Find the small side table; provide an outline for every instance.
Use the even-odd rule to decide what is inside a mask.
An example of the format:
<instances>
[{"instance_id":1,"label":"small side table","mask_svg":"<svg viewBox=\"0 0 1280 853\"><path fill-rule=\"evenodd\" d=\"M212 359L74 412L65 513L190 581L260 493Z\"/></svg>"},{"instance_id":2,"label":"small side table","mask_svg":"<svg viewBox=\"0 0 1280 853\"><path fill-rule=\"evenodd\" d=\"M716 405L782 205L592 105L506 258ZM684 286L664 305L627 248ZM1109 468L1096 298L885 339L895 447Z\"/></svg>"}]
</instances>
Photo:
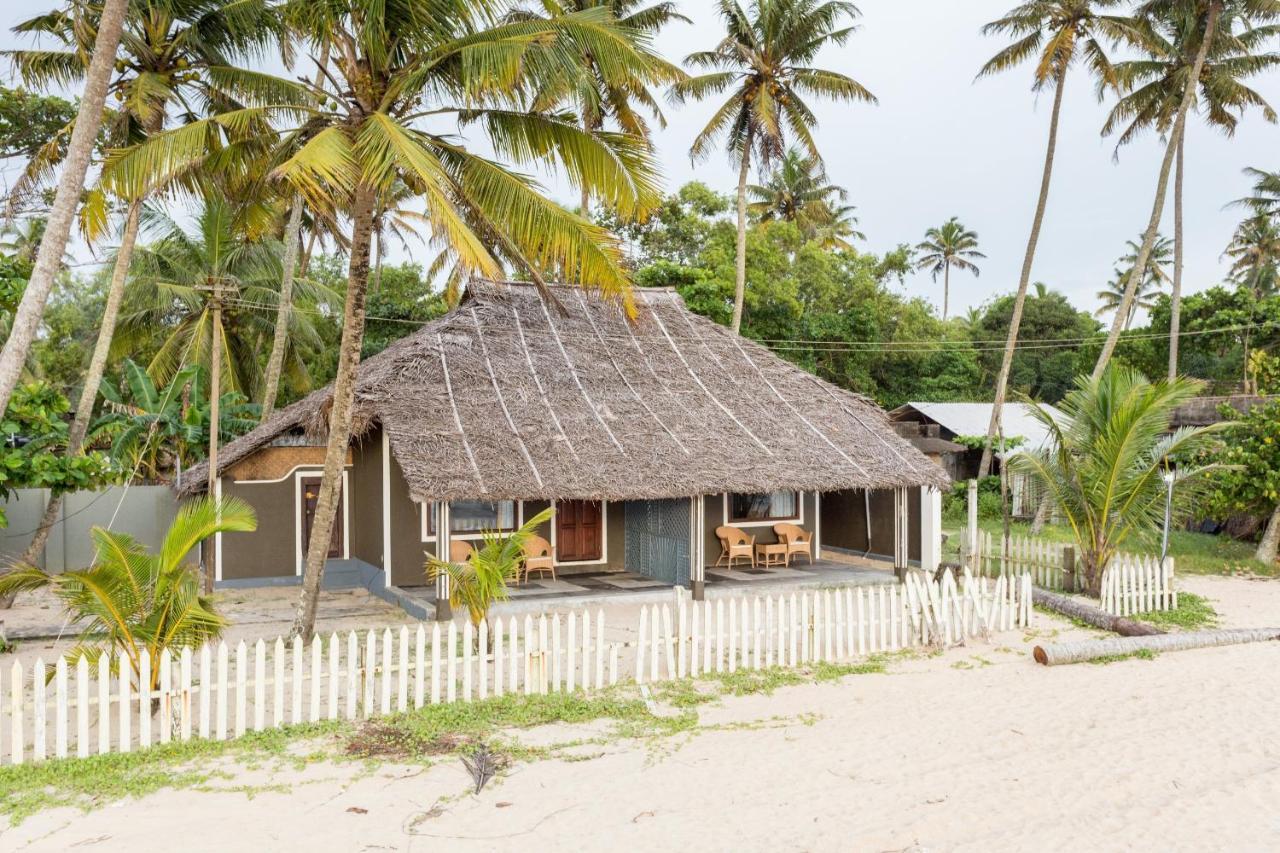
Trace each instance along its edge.
<instances>
[{"instance_id":1,"label":"small side table","mask_svg":"<svg viewBox=\"0 0 1280 853\"><path fill-rule=\"evenodd\" d=\"M787 543L756 543L755 548L755 553L758 565L769 567L784 566L788 565Z\"/></svg>"}]
</instances>

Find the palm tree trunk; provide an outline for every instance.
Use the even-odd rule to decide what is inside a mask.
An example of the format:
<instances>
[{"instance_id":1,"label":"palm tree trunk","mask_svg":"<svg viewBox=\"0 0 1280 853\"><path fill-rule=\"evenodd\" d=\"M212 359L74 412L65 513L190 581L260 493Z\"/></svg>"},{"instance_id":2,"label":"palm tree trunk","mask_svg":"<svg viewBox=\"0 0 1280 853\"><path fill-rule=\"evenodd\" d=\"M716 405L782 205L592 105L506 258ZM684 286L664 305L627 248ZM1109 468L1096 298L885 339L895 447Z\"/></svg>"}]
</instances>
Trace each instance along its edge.
<instances>
[{"instance_id":1,"label":"palm tree trunk","mask_svg":"<svg viewBox=\"0 0 1280 853\"><path fill-rule=\"evenodd\" d=\"M301 595L291 634L306 639L312 637L325 565L337 509L342 477L351 430L356 372L359 363L365 324L365 305L369 275L371 239L375 212L375 194L372 188L362 183L357 188L351 215L353 222L348 283L344 309L344 320L338 365L333 387L324 471L307 549Z\"/></svg>"},{"instance_id":2,"label":"palm tree trunk","mask_svg":"<svg viewBox=\"0 0 1280 853\"><path fill-rule=\"evenodd\" d=\"M1180 322L1184 249L1183 234L1183 195L1185 131L1183 136L1179 138L1176 153L1174 184L1174 266L1170 308L1170 325L1168 378L1171 382L1178 374Z\"/></svg>"},{"instance_id":3,"label":"palm tree trunk","mask_svg":"<svg viewBox=\"0 0 1280 853\"><path fill-rule=\"evenodd\" d=\"M1144 279L1163 213L1169 179L1176 153L1185 130L1186 121L1216 28L1224 0L1211 0L1209 7L1205 31L1191 73L1188 79L1161 166L1152 211L1134 267L1129 274L1122 300L1092 374L1095 381L1103 374L1118 342L1124 321L1133 303L1138 285Z\"/></svg>"},{"instance_id":4,"label":"palm tree trunk","mask_svg":"<svg viewBox=\"0 0 1280 853\"><path fill-rule=\"evenodd\" d=\"M69 427L65 456L72 457L80 452L91 420L111 346L139 228L143 200L137 199L130 204L115 262L96 341L73 419ZM46 546L52 527L57 521L63 502L63 495L52 496L33 538L21 558L23 564L33 564ZM0 607L7 606L0 601Z\"/></svg>"},{"instance_id":5,"label":"palm tree trunk","mask_svg":"<svg viewBox=\"0 0 1280 853\"><path fill-rule=\"evenodd\" d=\"M222 331L220 282L214 281L211 331L211 362L209 396L210 406L210 430L208 454L208 471L207 494L210 499L215 499L217 494L216 486L219 475L218 460L220 429L221 356ZM206 556L204 568L203 588L206 595L212 592L215 578L216 556L216 538L211 537L208 548L204 550Z\"/></svg>"},{"instance_id":6,"label":"palm tree trunk","mask_svg":"<svg viewBox=\"0 0 1280 853\"><path fill-rule=\"evenodd\" d=\"M1034 258L1046 210L1056 150L1056 145L1065 79L1065 70L1058 72L1039 196L1025 253L1001 366L997 380L992 412L978 472L980 478L989 475L992 459L992 447L1000 422L1001 409L1003 405L1027 295Z\"/></svg>"},{"instance_id":7,"label":"palm tree trunk","mask_svg":"<svg viewBox=\"0 0 1280 853\"><path fill-rule=\"evenodd\" d=\"M735 293L731 329L736 335L740 332L745 296L746 244L746 221L747 215L746 190L749 171L752 134L749 129L743 147L737 190L737 222L735 272Z\"/></svg>"},{"instance_id":8,"label":"palm tree trunk","mask_svg":"<svg viewBox=\"0 0 1280 853\"><path fill-rule=\"evenodd\" d=\"M301 196L295 196L285 234L285 253L283 261L282 280L271 351L268 363L262 400L261 420L265 421L273 412L278 394L292 310L292 294L300 246L303 205Z\"/></svg>"},{"instance_id":9,"label":"palm tree trunk","mask_svg":"<svg viewBox=\"0 0 1280 853\"><path fill-rule=\"evenodd\" d=\"M1273 511L1255 554L1255 558L1269 566L1273 566L1277 559L1277 554L1280 547L1280 505L1277 505Z\"/></svg>"},{"instance_id":10,"label":"palm tree trunk","mask_svg":"<svg viewBox=\"0 0 1280 853\"><path fill-rule=\"evenodd\" d=\"M949 275L950 265L949 262L944 265L944 301L942 317L944 323L947 319L949 308Z\"/></svg>"},{"instance_id":11,"label":"palm tree trunk","mask_svg":"<svg viewBox=\"0 0 1280 853\"><path fill-rule=\"evenodd\" d=\"M62 263L87 171L101 124L107 90L113 71L127 7L127 0L107 0L103 5L91 61L87 72L78 112L48 220L31 276L11 323L9 336L0 352L0 414L6 411L10 397L19 379L42 318L45 305Z\"/></svg>"}]
</instances>

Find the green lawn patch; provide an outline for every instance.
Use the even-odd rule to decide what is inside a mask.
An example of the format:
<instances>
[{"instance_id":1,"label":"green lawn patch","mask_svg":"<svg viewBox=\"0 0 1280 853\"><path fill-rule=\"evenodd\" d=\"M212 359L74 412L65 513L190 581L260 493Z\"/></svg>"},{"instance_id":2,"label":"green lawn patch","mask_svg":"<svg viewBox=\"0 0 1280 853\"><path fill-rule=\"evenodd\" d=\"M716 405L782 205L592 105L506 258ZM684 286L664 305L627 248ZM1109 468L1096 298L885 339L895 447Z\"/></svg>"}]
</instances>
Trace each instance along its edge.
<instances>
[{"instance_id":1,"label":"green lawn patch","mask_svg":"<svg viewBox=\"0 0 1280 853\"><path fill-rule=\"evenodd\" d=\"M1135 614L1133 618L1168 629L1168 628L1191 631L1215 627L1218 623L1219 615L1208 600L1202 596L1186 592L1178 592L1178 607L1170 610L1146 612Z\"/></svg>"}]
</instances>

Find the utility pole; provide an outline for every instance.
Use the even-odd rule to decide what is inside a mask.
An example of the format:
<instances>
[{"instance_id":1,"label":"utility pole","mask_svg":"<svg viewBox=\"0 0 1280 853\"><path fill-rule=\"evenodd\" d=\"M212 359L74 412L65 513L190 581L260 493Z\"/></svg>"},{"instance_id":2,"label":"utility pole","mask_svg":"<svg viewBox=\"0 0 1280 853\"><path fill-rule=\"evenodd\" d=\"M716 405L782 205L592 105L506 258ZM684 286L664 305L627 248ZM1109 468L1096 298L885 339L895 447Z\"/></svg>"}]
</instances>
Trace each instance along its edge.
<instances>
[{"instance_id":1,"label":"utility pole","mask_svg":"<svg viewBox=\"0 0 1280 853\"><path fill-rule=\"evenodd\" d=\"M211 360L209 394L210 431L208 453L207 497L212 501L218 498L218 461L220 418L221 349L222 329L222 290L220 277L212 276L209 285L198 288L210 292L212 322L210 332L210 356ZM202 587L205 595L213 592L216 569L216 536L205 543Z\"/></svg>"}]
</instances>

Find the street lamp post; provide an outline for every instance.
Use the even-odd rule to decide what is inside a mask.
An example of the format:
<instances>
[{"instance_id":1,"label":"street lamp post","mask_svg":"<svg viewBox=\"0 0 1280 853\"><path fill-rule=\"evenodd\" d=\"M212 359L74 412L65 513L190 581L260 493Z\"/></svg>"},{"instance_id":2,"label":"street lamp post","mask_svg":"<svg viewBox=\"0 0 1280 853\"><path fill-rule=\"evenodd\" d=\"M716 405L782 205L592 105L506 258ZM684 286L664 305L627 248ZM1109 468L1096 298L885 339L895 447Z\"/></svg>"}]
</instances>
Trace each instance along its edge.
<instances>
[{"instance_id":1,"label":"street lamp post","mask_svg":"<svg viewBox=\"0 0 1280 853\"><path fill-rule=\"evenodd\" d=\"M1177 470L1168 470L1162 475L1167 487L1161 550L1161 566L1163 567L1168 554L1169 537L1172 517L1172 506L1174 487L1177 477Z\"/></svg>"}]
</instances>

